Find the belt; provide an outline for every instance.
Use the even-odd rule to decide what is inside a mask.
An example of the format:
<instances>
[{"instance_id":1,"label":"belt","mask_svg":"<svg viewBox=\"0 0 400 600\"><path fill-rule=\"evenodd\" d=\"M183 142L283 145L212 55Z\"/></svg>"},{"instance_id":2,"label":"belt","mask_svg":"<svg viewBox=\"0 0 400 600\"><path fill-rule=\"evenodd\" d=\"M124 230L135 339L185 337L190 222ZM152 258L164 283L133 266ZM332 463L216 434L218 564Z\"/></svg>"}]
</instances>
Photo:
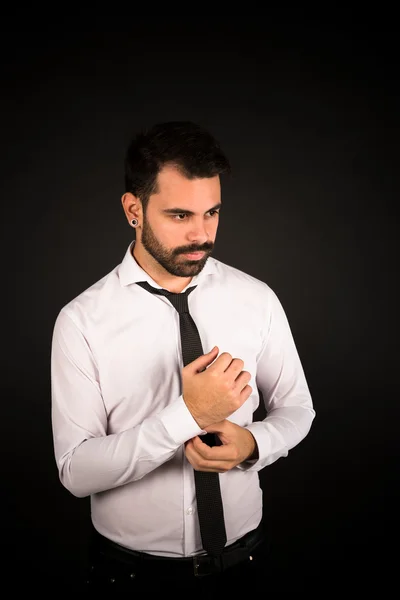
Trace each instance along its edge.
<instances>
[{"instance_id":1,"label":"belt","mask_svg":"<svg viewBox=\"0 0 400 600\"><path fill-rule=\"evenodd\" d=\"M93 533L92 542L95 552L105 557L126 566L130 572L130 576L134 577L140 573L149 573L169 576L178 575L182 577L200 577L224 571L247 560L251 560L253 552L261 545L264 540L263 527L259 526L225 548L220 556L215 558L205 554L179 558L164 557L128 549L106 538L94 529Z\"/></svg>"}]
</instances>

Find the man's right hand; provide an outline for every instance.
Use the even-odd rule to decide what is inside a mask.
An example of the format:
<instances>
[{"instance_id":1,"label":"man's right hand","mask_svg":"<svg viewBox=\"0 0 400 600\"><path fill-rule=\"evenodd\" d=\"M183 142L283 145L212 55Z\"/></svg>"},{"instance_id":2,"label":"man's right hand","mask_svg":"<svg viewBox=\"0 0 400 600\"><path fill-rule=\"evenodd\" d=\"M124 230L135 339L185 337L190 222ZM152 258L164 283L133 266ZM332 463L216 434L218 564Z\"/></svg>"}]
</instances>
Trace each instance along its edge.
<instances>
[{"instance_id":1,"label":"man's right hand","mask_svg":"<svg viewBox=\"0 0 400 600\"><path fill-rule=\"evenodd\" d=\"M234 358L228 353L224 352L217 359L219 348L215 346L210 352L199 357L184 367L182 371L183 399L196 422L203 429L208 426L225 419L242 406L252 393L252 389L248 384L251 378L251 373L242 370L245 363L240 359Z\"/></svg>"}]
</instances>

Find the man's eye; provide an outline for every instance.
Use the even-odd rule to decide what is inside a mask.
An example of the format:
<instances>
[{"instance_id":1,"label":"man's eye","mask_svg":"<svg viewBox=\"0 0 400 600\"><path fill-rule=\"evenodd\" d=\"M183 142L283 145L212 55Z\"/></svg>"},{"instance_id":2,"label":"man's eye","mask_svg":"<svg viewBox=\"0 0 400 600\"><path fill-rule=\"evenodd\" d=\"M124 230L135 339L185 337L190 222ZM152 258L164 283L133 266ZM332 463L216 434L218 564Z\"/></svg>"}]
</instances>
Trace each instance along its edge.
<instances>
[{"instance_id":1,"label":"man's eye","mask_svg":"<svg viewBox=\"0 0 400 600\"><path fill-rule=\"evenodd\" d=\"M181 214L174 215L174 218L177 220L184 220L184 219L187 215L183 213Z\"/></svg>"}]
</instances>

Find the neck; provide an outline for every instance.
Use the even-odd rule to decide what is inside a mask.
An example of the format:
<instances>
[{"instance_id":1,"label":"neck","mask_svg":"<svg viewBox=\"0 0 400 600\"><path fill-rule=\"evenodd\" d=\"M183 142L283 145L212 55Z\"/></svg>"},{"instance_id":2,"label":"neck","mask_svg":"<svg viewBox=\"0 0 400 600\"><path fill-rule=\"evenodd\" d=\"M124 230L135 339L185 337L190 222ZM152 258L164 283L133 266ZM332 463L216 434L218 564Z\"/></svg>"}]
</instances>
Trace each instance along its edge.
<instances>
[{"instance_id":1,"label":"neck","mask_svg":"<svg viewBox=\"0 0 400 600\"><path fill-rule=\"evenodd\" d=\"M169 273L150 255L149 255L141 245L135 242L131 250L131 254L142 269L159 285L164 289L173 293L179 293L191 282L192 277L185 278L181 277L177 277Z\"/></svg>"}]
</instances>

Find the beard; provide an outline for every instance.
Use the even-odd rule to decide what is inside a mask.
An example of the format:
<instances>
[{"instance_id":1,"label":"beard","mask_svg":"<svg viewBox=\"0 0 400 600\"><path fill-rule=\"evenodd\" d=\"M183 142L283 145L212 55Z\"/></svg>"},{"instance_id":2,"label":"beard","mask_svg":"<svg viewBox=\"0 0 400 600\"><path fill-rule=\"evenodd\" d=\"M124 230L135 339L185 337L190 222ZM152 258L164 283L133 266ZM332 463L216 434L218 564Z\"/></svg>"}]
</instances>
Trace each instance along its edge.
<instances>
[{"instance_id":1,"label":"beard","mask_svg":"<svg viewBox=\"0 0 400 600\"><path fill-rule=\"evenodd\" d=\"M214 245L211 241L199 246L195 246L179 247L171 250L162 245L156 237L150 225L144 215L142 230L141 243L147 252L169 273L174 276L181 277L192 277L198 275L202 270L212 252ZM205 251L204 256L198 260L191 260L181 256L185 253L198 251Z\"/></svg>"}]
</instances>

